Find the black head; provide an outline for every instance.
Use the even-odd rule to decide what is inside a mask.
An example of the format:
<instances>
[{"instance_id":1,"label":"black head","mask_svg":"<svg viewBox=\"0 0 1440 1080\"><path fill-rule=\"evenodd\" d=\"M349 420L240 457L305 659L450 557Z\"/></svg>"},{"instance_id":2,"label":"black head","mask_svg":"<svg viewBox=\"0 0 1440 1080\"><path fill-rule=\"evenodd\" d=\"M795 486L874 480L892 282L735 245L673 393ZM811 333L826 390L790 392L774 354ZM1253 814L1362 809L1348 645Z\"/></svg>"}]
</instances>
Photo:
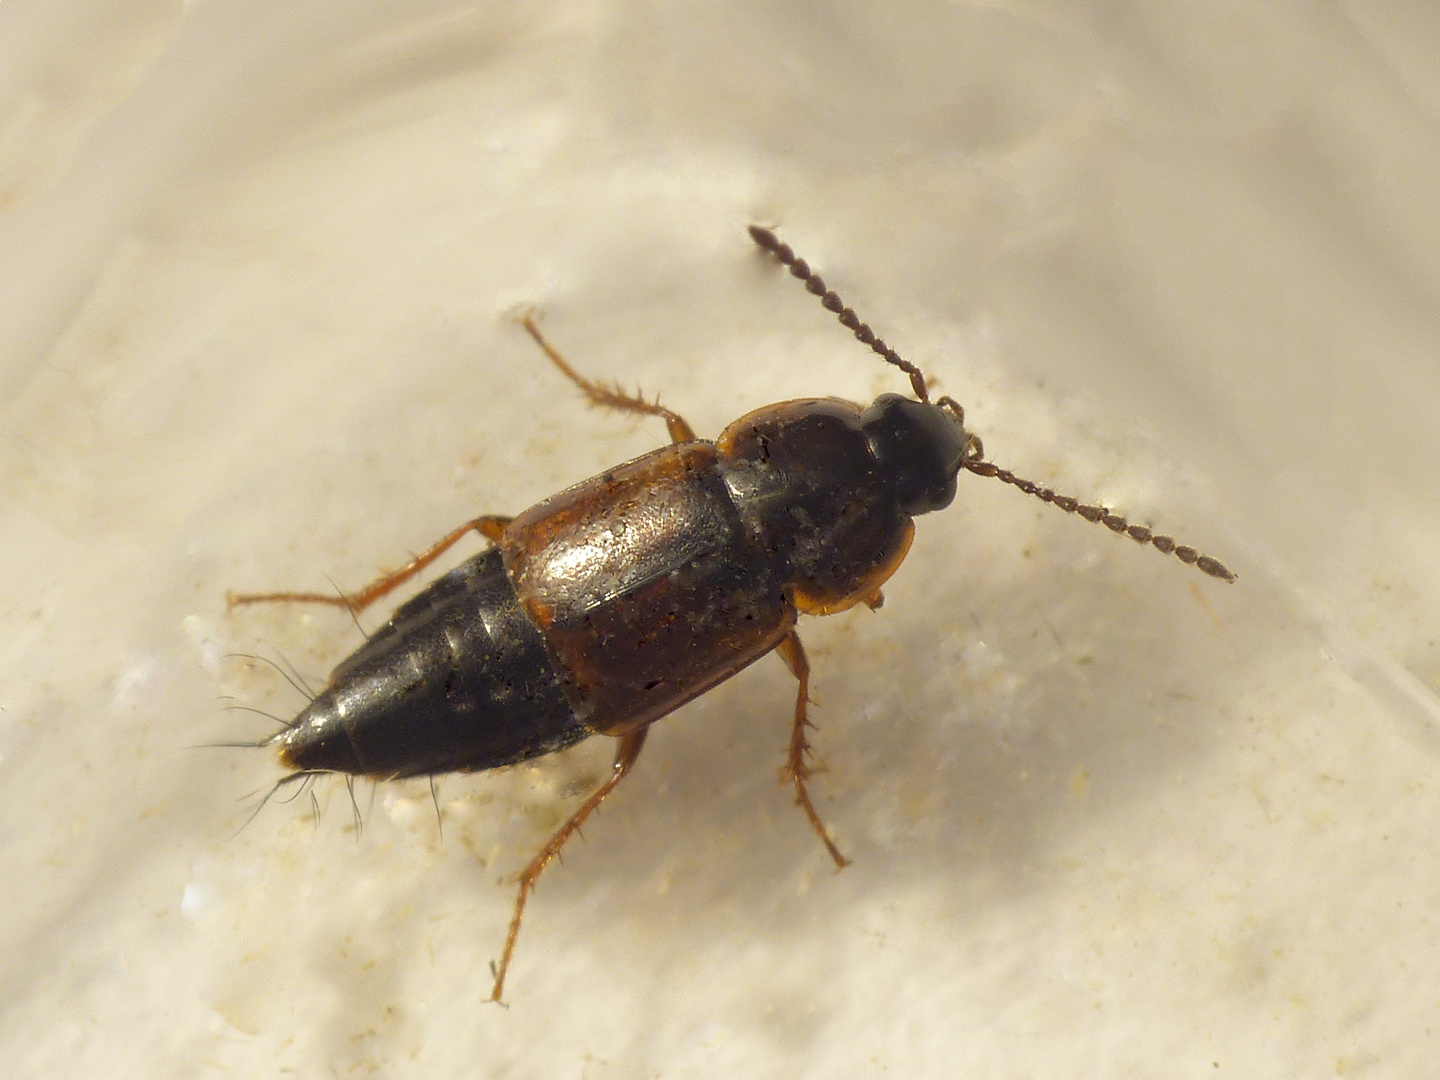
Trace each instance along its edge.
<instances>
[{"instance_id":1,"label":"black head","mask_svg":"<svg viewBox=\"0 0 1440 1080\"><path fill-rule=\"evenodd\" d=\"M956 477L963 464L969 439L957 415L944 407L891 394L878 397L861 415L861 425L873 454L896 494L900 507L911 516L946 508L956 495Z\"/></svg>"}]
</instances>

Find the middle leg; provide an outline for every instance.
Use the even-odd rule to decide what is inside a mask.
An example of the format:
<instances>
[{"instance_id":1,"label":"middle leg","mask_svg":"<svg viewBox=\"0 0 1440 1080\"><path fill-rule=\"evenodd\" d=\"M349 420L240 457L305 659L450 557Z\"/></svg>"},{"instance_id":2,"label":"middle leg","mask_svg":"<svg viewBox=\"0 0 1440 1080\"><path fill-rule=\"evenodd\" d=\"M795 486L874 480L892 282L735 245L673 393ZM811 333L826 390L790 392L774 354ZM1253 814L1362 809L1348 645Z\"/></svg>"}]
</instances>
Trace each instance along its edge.
<instances>
[{"instance_id":1,"label":"middle leg","mask_svg":"<svg viewBox=\"0 0 1440 1080\"><path fill-rule=\"evenodd\" d=\"M545 337L536 324L533 313L528 311L519 317L521 324L548 357L562 373L575 384L592 404L624 411L663 417L672 441L677 444L696 441L695 433L688 423L679 415L655 402L650 402L639 396L626 393L617 386L607 387L587 380L574 369Z\"/></svg>"}]
</instances>

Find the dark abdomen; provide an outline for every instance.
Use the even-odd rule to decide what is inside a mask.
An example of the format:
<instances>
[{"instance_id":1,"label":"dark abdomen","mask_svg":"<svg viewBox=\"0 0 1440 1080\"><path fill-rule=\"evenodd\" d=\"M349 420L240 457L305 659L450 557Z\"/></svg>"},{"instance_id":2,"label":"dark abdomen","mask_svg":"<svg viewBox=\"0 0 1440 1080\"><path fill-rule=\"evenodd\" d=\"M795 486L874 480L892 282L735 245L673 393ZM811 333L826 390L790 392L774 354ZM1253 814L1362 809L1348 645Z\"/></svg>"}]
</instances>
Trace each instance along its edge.
<instances>
[{"instance_id":1,"label":"dark abdomen","mask_svg":"<svg viewBox=\"0 0 1440 1080\"><path fill-rule=\"evenodd\" d=\"M591 734L574 714L538 631L520 608L498 550L490 550L468 560L396 610L391 620L334 671L329 684L279 740L281 759L296 770L323 769L387 778L499 767L561 749Z\"/></svg>"}]
</instances>

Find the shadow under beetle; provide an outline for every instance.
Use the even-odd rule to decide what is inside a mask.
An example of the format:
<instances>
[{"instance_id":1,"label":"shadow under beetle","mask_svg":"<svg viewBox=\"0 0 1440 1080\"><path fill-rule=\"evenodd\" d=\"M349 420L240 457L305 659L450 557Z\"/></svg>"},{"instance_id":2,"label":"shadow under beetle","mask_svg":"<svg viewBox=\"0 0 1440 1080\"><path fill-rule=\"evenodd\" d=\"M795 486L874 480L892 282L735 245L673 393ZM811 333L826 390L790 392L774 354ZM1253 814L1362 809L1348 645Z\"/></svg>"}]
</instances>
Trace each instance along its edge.
<instances>
[{"instance_id":1,"label":"shadow under beetle","mask_svg":"<svg viewBox=\"0 0 1440 1080\"><path fill-rule=\"evenodd\" d=\"M514 518L486 515L467 522L410 562L351 596L298 593L230 595L231 605L276 601L334 604L357 612L411 578L472 530L494 543L400 606L385 625L334 670L327 685L293 721L268 741L290 773L281 784L331 773L386 779L498 768L559 750L596 734L619 739L611 775L554 834L524 870L490 999L499 1001L529 895L546 865L635 764L651 724L773 650L800 683L784 767L798 803L838 867L847 865L807 793L808 662L796 629L797 615L829 615L859 604L882 605L881 587L905 558L913 536L913 517L949 506L962 470L997 479L1230 582L1235 576L1221 563L1109 511L1055 493L984 461L981 440L965 430L962 406L947 396L931 402L923 374L880 339L771 230L751 225L751 239L786 266L860 341L908 376L915 400L887 393L867 407L834 398L792 400L759 408L730 424L715 442L699 440L684 419L664 406L583 379L546 339L528 313L521 323L552 362L593 404L663 418L672 443L563 491Z\"/></svg>"}]
</instances>

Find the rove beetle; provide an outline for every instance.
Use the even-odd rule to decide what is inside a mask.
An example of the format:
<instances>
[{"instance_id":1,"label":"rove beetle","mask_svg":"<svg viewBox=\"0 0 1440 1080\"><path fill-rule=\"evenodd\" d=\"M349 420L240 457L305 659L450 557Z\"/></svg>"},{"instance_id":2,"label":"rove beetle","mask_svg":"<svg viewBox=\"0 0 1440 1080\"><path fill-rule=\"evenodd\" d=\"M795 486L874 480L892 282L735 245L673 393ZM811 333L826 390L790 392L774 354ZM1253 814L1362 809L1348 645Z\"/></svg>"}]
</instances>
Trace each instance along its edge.
<instances>
[{"instance_id":1,"label":"rove beetle","mask_svg":"<svg viewBox=\"0 0 1440 1080\"><path fill-rule=\"evenodd\" d=\"M699 440L683 418L661 405L582 378L545 338L529 313L520 322L550 360L593 404L663 418L672 443L574 486L513 518L489 515L467 522L401 568L352 595L294 593L230 595L228 603L291 602L334 604L357 613L421 571L467 533L475 531L493 543L400 606L387 623L335 669L326 686L295 719L267 741L291 772L273 788L331 773L381 780L498 768L557 751L597 734L619 739L611 774L549 840L524 870L490 999L499 1002L527 900L544 868L635 764L651 724L771 652L777 652L799 683L784 772L804 813L838 867L848 865L813 806L808 791L808 662L796 629L798 615L831 615L861 603L880 608L882 586L903 561L914 535L913 517L949 506L961 469L998 480L1230 582L1236 578L1223 564L1099 506L1084 505L984 461L981 439L966 431L962 406L946 395L931 402L923 374L878 337L769 229L750 226L752 240L787 267L865 345L908 376L914 399L885 393L867 407L834 398L792 400L762 407L731 423L714 442Z\"/></svg>"}]
</instances>

